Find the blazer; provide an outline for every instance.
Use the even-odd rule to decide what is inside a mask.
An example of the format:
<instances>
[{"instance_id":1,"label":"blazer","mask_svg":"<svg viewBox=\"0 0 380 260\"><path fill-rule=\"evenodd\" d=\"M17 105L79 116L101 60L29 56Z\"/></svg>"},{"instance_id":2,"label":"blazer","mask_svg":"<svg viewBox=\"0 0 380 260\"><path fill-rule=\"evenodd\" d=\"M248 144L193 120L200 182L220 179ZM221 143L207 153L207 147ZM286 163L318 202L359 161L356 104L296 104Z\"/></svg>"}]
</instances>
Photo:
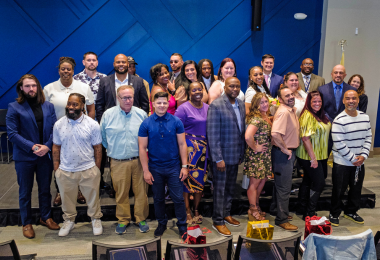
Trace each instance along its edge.
<instances>
[{"instance_id":1,"label":"blazer","mask_svg":"<svg viewBox=\"0 0 380 260\"><path fill-rule=\"evenodd\" d=\"M97 97L95 102L96 116L97 121L100 122L103 114L107 109L116 106L117 102L116 101L115 78L115 73L106 77L100 79ZM149 115L149 100L145 86L143 82L143 79L137 76L128 73L128 84L134 87L134 101L133 105L144 110Z\"/></svg>"},{"instance_id":2,"label":"blazer","mask_svg":"<svg viewBox=\"0 0 380 260\"><path fill-rule=\"evenodd\" d=\"M177 78L176 77L174 84L175 82L175 88L178 89L178 87L182 85L181 83L182 83L180 73ZM172 76L173 72L171 70L169 73L169 81Z\"/></svg>"},{"instance_id":3,"label":"blazer","mask_svg":"<svg viewBox=\"0 0 380 260\"><path fill-rule=\"evenodd\" d=\"M311 92L317 90L318 90L319 87L325 85L325 80L324 78L319 76L312 73L310 79L309 91L306 93ZM301 73L301 72L296 73L297 76L299 81L299 86L300 86L302 90L306 92L303 77Z\"/></svg>"},{"instance_id":4,"label":"blazer","mask_svg":"<svg viewBox=\"0 0 380 260\"><path fill-rule=\"evenodd\" d=\"M227 96L223 95L211 103L208 110L207 121L207 135L209 150L211 154L211 158L213 162L224 160L226 165L236 165L240 162L243 162L245 145L245 106L244 102L237 98L235 102L238 102L241 119L241 126L239 131L238 121L234 110Z\"/></svg>"},{"instance_id":5,"label":"blazer","mask_svg":"<svg viewBox=\"0 0 380 260\"><path fill-rule=\"evenodd\" d=\"M21 104L17 102L9 103L6 118L7 132L9 139L13 144L13 159L16 161L34 161L39 157L33 153L32 148L34 144L40 144L38 126L33 112L27 101ZM53 131L53 126L57 120L54 108L54 105L47 101L45 101L41 106L43 113L43 144L52 149Z\"/></svg>"},{"instance_id":6,"label":"blazer","mask_svg":"<svg viewBox=\"0 0 380 260\"><path fill-rule=\"evenodd\" d=\"M343 89L339 108L337 110L336 105L334 92L333 83L331 82L329 83L319 87L318 89L321 94L322 92L323 98L323 106L324 110L327 114L330 121L332 123L336 116L342 112L345 108L345 107L342 101L343 101L343 97L345 92L349 90L353 90L357 91L357 89L351 86L344 82L343 83Z\"/></svg>"},{"instance_id":7,"label":"blazer","mask_svg":"<svg viewBox=\"0 0 380 260\"><path fill-rule=\"evenodd\" d=\"M272 71L271 77L270 89L270 95L274 98L278 97L277 96L277 92L281 84L283 84L283 77L279 76L281 75L274 74Z\"/></svg>"}]
</instances>

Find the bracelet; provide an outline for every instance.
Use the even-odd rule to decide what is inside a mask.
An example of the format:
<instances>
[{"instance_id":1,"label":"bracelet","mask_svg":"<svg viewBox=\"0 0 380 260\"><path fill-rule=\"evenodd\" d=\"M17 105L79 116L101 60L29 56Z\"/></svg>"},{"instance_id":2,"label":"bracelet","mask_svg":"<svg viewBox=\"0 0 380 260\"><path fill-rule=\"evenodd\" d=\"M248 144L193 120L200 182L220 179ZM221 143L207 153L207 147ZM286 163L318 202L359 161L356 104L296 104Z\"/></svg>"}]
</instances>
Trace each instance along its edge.
<instances>
[{"instance_id":1,"label":"bracelet","mask_svg":"<svg viewBox=\"0 0 380 260\"><path fill-rule=\"evenodd\" d=\"M315 159L310 160L311 164L312 163L317 160Z\"/></svg>"}]
</instances>

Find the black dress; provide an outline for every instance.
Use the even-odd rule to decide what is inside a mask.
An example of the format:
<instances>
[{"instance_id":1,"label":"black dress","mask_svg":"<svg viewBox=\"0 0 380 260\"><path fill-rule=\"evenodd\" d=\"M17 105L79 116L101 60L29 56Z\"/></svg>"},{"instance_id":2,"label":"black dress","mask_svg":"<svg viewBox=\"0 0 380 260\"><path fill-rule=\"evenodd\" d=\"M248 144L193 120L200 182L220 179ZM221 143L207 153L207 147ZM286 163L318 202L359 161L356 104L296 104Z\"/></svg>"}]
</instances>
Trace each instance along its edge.
<instances>
[{"instance_id":1,"label":"black dress","mask_svg":"<svg viewBox=\"0 0 380 260\"><path fill-rule=\"evenodd\" d=\"M359 110L365 113L366 113L368 102L368 96L366 94L362 94L359 98Z\"/></svg>"}]
</instances>

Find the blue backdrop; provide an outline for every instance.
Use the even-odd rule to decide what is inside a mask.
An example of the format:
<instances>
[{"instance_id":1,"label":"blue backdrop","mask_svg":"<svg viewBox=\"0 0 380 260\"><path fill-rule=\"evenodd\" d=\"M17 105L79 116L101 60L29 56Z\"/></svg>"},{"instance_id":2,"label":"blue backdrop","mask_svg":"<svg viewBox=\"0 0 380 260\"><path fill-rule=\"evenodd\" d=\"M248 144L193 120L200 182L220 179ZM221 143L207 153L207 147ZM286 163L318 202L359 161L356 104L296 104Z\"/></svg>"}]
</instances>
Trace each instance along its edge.
<instances>
[{"instance_id":1,"label":"blue backdrop","mask_svg":"<svg viewBox=\"0 0 380 260\"><path fill-rule=\"evenodd\" d=\"M276 57L274 72L282 75L290 71L298 72L302 60L308 56L315 61L315 73L317 73L321 33L322 9L323 1L313 0L263 0L262 32L251 32L251 0L162 0L158 1L146 0L40 0L36 1L24 0L2 0L0 11L0 56L4 60L0 64L0 108L7 108L8 103L14 101L16 96L15 84L23 74L31 73L37 76L43 86L58 79L58 62L60 56L71 56L77 61L76 74L82 70L82 54L88 51L95 51L99 56L99 64L98 71L108 74L113 72L112 59L119 53L133 56L138 63L137 73L150 82L149 68L160 61L169 65L169 56L176 51L183 54L184 60L192 59L197 62L204 57L213 60L216 74L222 58L231 57L237 62L237 78L241 79L244 92L248 76L248 69L254 65L259 65L263 54L270 53ZM298 12L306 13L308 17L300 22L292 17Z\"/></svg>"}]
</instances>

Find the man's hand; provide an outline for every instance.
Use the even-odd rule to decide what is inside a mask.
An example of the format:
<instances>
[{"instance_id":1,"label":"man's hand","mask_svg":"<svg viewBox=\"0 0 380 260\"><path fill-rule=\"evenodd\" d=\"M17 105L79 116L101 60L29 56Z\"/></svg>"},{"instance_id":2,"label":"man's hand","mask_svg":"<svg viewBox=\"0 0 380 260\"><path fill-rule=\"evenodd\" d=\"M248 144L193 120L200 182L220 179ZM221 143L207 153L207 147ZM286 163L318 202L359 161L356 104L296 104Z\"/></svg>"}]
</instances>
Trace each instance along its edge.
<instances>
[{"instance_id":1,"label":"man's hand","mask_svg":"<svg viewBox=\"0 0 380 260\"><path fill-rule=\"evenodd\" d=\"M145 182L149 184L149 185L153 185L154 179L151 173L149 172L151 171L146 171L148 172L144 172L144 178Z\"/></svg>"},{"instance_id":2,"label":"man's hand","mask_svg":"<svg viewBox=\"0 0 380 260\"><path fill-rule=\"evenodd\" d=\"M361 166L363 163L365 159L363 156L357 156L356 158L355 156L356 162L353 163L353 165L357 166Z\"/></svg>"},{"instance_id":3,"label":"man's hand","mask_svg":"<svg viewBox=\"0 0 380 260\"><path fill-rule=\"evenodd\" d=\"M182 180L180 181L184 181L188 176L188 169L186 168L181 168L180 176L178 177Z\"/></svg>"},{"instance_id":4,"label":"man's hand","mask_svg":"<svg viewBox=\"0 0 380 260\"><path fill-rule=\"evenodd\" d=\"M288 155L288 160L290 160L292 156L292 150L286 149L287 150L282 151L284 150L280 150L287 155Z\"/></svg>"},{"instance_id":5,"label":"man's hand","mask_svg":"<svg viewBox=\"0 0 380 260\"><path fill-rule=\"evenodd\" d=\"M223 159L222 161L218 162L217 165L217 170L221 172L224 172L225 170L225 163Z\"/></svg>"},{"instance_id":6,"label":"man's hand","mask_svg":"<svg viewBox=\"0 0 380 260\"><path fill-rule=\"evenodd\" d=\"M44 156L46 153L50 151L50 150L47 146L38 144L35 144L32 149L33 149L34 152L33 153L40 157ZM36 147L40 148L36 151L34 151L35 147Z\"/></svg>"},{"instance_id":7,"label":"man's hand","mask_svg":"<svg viewBox=\"0 0 380 260\"><path fill-rule=\"evenodd\" d=\"M169 80L167 86L170 91L174 91L175 89L175 85L174 80L172 81Z\"/></svg>"}]
</instances>

